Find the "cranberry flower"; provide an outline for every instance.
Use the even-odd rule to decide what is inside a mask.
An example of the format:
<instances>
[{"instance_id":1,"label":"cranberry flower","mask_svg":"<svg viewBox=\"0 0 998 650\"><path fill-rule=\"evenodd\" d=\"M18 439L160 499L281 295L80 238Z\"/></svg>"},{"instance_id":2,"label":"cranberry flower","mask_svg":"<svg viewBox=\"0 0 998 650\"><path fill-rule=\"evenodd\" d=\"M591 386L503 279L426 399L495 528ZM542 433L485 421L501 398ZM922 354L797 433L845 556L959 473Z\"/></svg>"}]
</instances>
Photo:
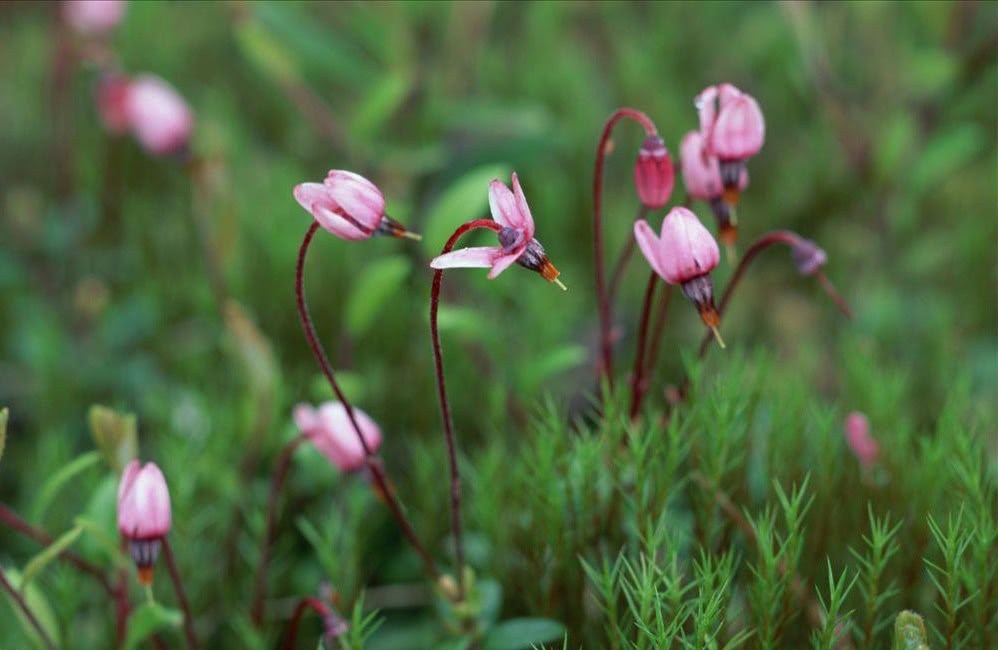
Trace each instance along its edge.
<instances>
[{"instance_id":1,"label":"cranberry flower","mask_svg":"<svg viewBox=\"0 0 998 650\"><path fill-rule=\"evenodd\" d=\"M117 504L118 530L127 541L130 553L138 568L139 579L142 584L152 584L152 568L158 556L161 543L171 529L171 509L169 492L163 474L154 462L143 465L134 459L124 470L119 486Z\"/></svg>"},{"instance_id":2,"label":"cranberry flower","mask_svg":"<svg viewBox=\"0 0 998 650\"><path fill-rule=\"evenodd\" d=\"M719 316L714 304L712 279L709 273L717 266L719 259L719 249L714 239L692 211L684 207L675 207L663 219L660 236L657 236L645 220L638 220L634 225L634 235L643 254L654 271L669 284L680 285L685 295L696 305L703 321L714 333L723 348L723 342L718 334Z\"/></svg>"},{"instance_id":3,"label":"cranberry flower","mask_svg":"<svg viewBox=\"0 0 998 650\"><path fill-rule=\"evenodd\" d=\"M353 472L363 467L366 462L365 449L358 438L344 406L341 402L326 402L316 409L307 404L300 404L295 407L293 417L297 427L334 466L345 472ZM376 453L382 442L382 433L377 424L365 413L357 408L353 408L354 414L362 435L372 453Z\"/></svg>"},{"instance_id":4,"label":"cranberry flower","mask_svg":"<svg viewBox=\"0 0 998 650\"><path fill-rule=\"evenodd\" d=\"M493 279L514 263L539 273L548 281L554 282L564 289L564 285L557 279L560 273L549 260L542 245L534 238L535 225L515 171L512 175L513 191L496 178L490 183L489 198L492 217L502 228L498 231L499 247L469 247L441 255L432 260L430 266L435 269L462 268L491 268L487 278Z\"/></svg>"},{"instance_id":5,"label":"cranberry flower","mask_svg":"<svg viewBox=\"0 0 998 650\"><path fill-rule=\"evenodd\" d=\"M130 128L139 142L149 153L159 156L165 156L183 152L187 147L193 127L193 115L185 100L172 86L162 79L153 75L142 75L129 83L124 99L124 108Z\"/></svg>"},{"instance_id":6,"label":"cranberry flower","mask_svg":"<svg viewBox=\"0 0 998 650\"><path fill-rule=\"evenodd\" d=\"M385 214L385 200L382 193L376 185L361 175L346 170L330 170L323 183L305 182L294 187L293 196L303 208L312 215L323 228L337 237L347 240L363 240L377 234L420 239L419 235L406 230L403 226Z\"/></svg>"},{"instance_id":7,"label":"cranberry flower","mask_svg":"<svg viewBox=\"0 0 998 650\"><path fill-rule=\"evenodd\" d=\"M723 199L724 187L721 177L720 164L717 158L707 152L702 134L696 131L691 131L684 136L680 149L680 163L684 184L689 195L693 198L709 202L717 220L719 237L729 248L735 244L737 225L735 215L728 203ZM742 192L748 185L748 171L742 168L737 189Z\"/></svg>"},{"instance_id":8,"label":"cranberry flower","mask_svg":"<svg viewBox=\"0 0 998 650\"><path fill-rule=\"evenodd\" d=\"M67 24L80 34L98 36L106 34L112 30L121 22L125 9L125 0L68 0L63 2L62 9L63 17Z\"/></svg>"},{"instance_id":9,"label":"cranberry flower","mask_svg":"<svg viewBox=\"0 0 998 650\"><path fill-rule=\"evenodd\" d=\"M735 190L740 181L744 161L758 153L764 141L765 133L765 123L760 107L754 98L729 83L707 87L697 96L695 103L699 113L700 131L707 153L720 160L720 171L725 187L730 190Z\"/></svg>"},{"instance_id":10,"label":"cranberry flower","mask_svg":"<svg viewBox=\"0 0 998 650\"><path fill-rule=\"evenodd\" d=\"M634 176L636 189L641 202L645 207L653 210L664 207L668 202L671 196L674 184L674 168L672 160L662 138L656 135L646 138L640 150L635 166Z\"/></svg>"},{"instance_id":11,"label":"cranberry flower","mask_svg":"<svg viewBox=\"0 0 998 650\"><path fill-rule=\"evenodd\" d=\"M862 412L852 412L847 417L845 423L845 435L847 443L853 453L864 468L870 468L876 463L879 456L879 444L870 434L870 426L867 418Z\"/></svg>"}]
</instances>

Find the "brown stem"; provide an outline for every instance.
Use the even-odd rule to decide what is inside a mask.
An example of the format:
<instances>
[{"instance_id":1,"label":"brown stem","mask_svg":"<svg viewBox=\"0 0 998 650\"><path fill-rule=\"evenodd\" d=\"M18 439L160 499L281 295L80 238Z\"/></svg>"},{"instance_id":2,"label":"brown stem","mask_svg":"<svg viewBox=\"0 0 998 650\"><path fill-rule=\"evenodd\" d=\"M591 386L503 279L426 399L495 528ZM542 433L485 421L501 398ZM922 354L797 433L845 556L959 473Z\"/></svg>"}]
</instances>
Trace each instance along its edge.
<instances>
[{"instance_id":1,"label":"brown stem","mask_svg":"<svg viewBox=\"0 0 998 650\"><path fill-rule=\"evenodd\" d=\"M611 328L611 308L605 278L603 253L602 213L603 173L608 145L613 128L621 119L630 118L642 124L648 136L657 135L657 130L653 122L643 112L630 108L620 108L609 117L603 128L596 153L593 182L593 213L594 265L596 288L600 321L600 335L602 362L602 371L611 387L613 383L613 370Z\"/></svg>"},{"instance_id":2,"label":"brown stem","mask_svg":"<svg viewBox=\"0 0 998 650\"><path fill-rule=\"evenodd\" d=\"M265 532L261 545L251 609L251 618L255 626L259 628L262 624L265 616L265 607L269 553L275 531L277 503L295 450L308 439L304 434L300 434L289 442L282 451L272 478L266 518Z\"/></svg>"},{"instance_id":3,"label":"brown stem","mask_svg":"<svg viewBox=\"0 0 998 650\"><path fill-rule=\"evenodd\" d=\"M649 321L654 294L658 281L658 276L655 271L651 271L646 290L642 309L638 334L638 340L631 380L632 384L632 397L630 414L633 421L637 416L644 388L643 366Z\"/></svg>"},{"instance_id":4,"label":"brown stem","mask_svg":"<svg viewBox=\"0 0 998 650\"><path fill-rule=\"evenodd\" d=\"M10 584L2 569L0 569L0 584L8 593L42 640L46 647L52 650L59 650L47 632L42 626L34 613L30 608L21 593Z\"/></svg>"},{"instance_id":5,"label":"brown stem","mask_svg":"<svg viewBox=\"0 0 998 650\"><path fill-rule=\"evenodd\" d=\"M293 650L296 644L299 625L306 611L310 609L316 612L320 616L324 618L330 614L327 604L315 597L307 597L301 599L297 604L289 624L288 633L282 646L282 650Z\"/></svg>"},{"instance_id":6,"label":"brown stem","mask_svg":"<svg viewBox=\"0 0 998 650\"><path fill-rule=\"evenodd\" d=\"M666 283L664 289L663 296L659 303L651 333L651 347L644 365L642 375L639 380L640 391L637 395L637 403L634 407L635 416L639 410L650 383L654 379L661 341L672 297L672 286Z\"/></svg>"},{"instance_id":7,"label":"brown stem","mask_svg":"<svg viewBox=\"0 0 998 650\"><path fill-rule=\"evenodd\" d=\"M170 543L165 536L162 541L162 547L163 553L178 601L183 612L184 618L184 629L187 645L190 650L197 650L198 646L193 627L193 620L190 608L183 585L175 560Z\"/></svg>"},{"instance_id":8,"label":"brown stem","mask_svg":"<svg viewBox=\"0 0 998 650\"><path fill-rule=\"evenodd\" d=\"M336 381L331 365L317 336L306 304L303 281L304 266L309 246L319 226L318 222L313 221L306 233L300 248L296 269L296 291L297 307L305 336L316 360L338 399L342 404L365 452L366 463L372 477L384 497L385 502L407 540L421 558L426 572L431 579L435 581L439 575L433 560L421 542L403 511L396 494L390 487L382 469L372 453L359 427L353 407Z\"/></svg>"},{"instance_id":9,"label":"brown stem","mask_svg":"<svg viewBox=\"0 0 998 650\"><path fill-rule=\"evenodd\" d=\"M448 456L451 487L450 492L451 515L455 546L456 578L458 586L458 600L464 600L464 583L463 572L464 560L460 511L460 480L457 461L456 442L453 427L453 420L447 396L444 376L442 351L440 341L438 322L438 313L443 270L438 268L434 273L431 290L430 321L431 336L434 355L435 372ZM479 228L488 228L498 233L501 227L494 221L487 219L477 219L462 224L450 237L441 251L441 255L450 252L460 237L471 230Z\"/></svg>"}]
</instances>

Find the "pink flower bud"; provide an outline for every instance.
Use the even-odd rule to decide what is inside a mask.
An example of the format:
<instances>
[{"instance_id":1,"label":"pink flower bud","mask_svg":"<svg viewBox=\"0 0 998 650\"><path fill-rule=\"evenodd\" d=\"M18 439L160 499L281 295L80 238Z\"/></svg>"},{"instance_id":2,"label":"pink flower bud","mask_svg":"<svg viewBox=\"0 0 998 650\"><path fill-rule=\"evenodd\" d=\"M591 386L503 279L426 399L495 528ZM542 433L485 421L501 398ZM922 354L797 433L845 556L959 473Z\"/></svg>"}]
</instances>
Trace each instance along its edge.
<instances>
[{"instance_id":1,"label":"pink flower bud","mask_svg":"<svg viewBox=\"0 0 998 650\"><path fill-rule=\"evenodd\" d=\"M719 250L716 242L694 213L684 207L674 207L663 220L661 234L658 238L645 220L638 220L634 226L634 235L643 254L654 271L667 283L681 285L684 293L697 307L704 323L715 331L720 319L713 302L713 284L709 274L719 263Z\"/></svg>"},{"instance_id":2,"label":"pink flower bud","mask_svg":"<svg viewBox=\"0 0 998 650\"><path fill-rule=\"evenodd\" d=\"M638 195L643 205L650 209L658 209L664 207L670 199L674 184L674 169L672 160L663 140L657 136L649 136L644 142L639 152L635 167L634 178Z\"/></svg>"},{"instance_id":3,"label":"pink flower bud","mask_svg":"<svg viewBox=\"0 0 998 650\"><path fill-rule=\"evenodd\" d=\"M129 550L139 569L139 579L142 584L152 584L152 567L158 556L161 540L169 533L171 526L171 509L169 493L165 479L158 466L151 462L143 466L135 459L124 470L118 492L117 510L119 531L128 542Z\"/></svg>"},{"instance_id":4,"label":"pink flower bud","mask_svg":"<svg viewBox=\"0 0 998 650\"><path fill-rule=\"evenodd\" d=\"M98 112L104 127L111 133L115 135L123 134L130 127L126 103L129 87L129 81L124 75L110 73L101 78L96 97Z\"/></svg>"},{"instance_id":5,"label":"pink flower bud","mask_svg":"<svg viewBox=\"0 0 998 650\"><path fill-rule=\"evenodd\" d=\"M294 188L293 194L298 203L316 219L322 227L337 237L348 240L364 240L380 232L385 215L385 200L380 190L369 180L355 173L342 170L331 170L323 183L301 183Z\"/></svg>"},{"instance_id":6,"label":"pink flower bud","mask_svg":"<svg viewBox=\"0 0 998 650\"><path fill-rule=\"evenodd\" d=\"M103 35L114 29L122 19L125 9L125 0L66 0L62 6L63 18L74 30L83 35Z\"/></svg>"},{"instance_id":7,"label":"pink flower bud","mask_svg":"<svg viewBox=\"0 0 998 650\"><path fill-rule=\"evenodd\" d=\"M800 274L807 276L813 275L820 270L823 265L827 262L827 254L813 241L802 238L792 246L792 255L795 263Z\"/></svg>"},{"instance_id":8,"label":"pink flower bud","mask_svg":"<svg viewBox=\"0 0 998 650\"><path fill-rule=\"evenodd\" d=\"M718 87L708 87L696 99L700 122L700 130L708 152L722 161L742 161L757 154L763 145L765 134L765 125L763 115L756 100L730 84L722 84Z\"/></svg>"},{"instance_id":9,"label":"pink flower bud","mask_svg":"<svg viewBox=\"0 0 998 650\"><path fill-rule=\"evenodd\" d=\"M143 147L151 154L161 156L179 153L187 147L193 127L193 116L186 102L167 82L153 75L142 75L130 83L125 101L125 113L131 129Z\"/></svg>"},{"instance_id":10,"label":"pink flower bud","mask_svg":"<svg viewBox=\"0 0 998 650\"><path fill-rule=\"evenodd\" d=\"M845 433L847 444L862 466L868 468L876 463L879 456L879 444L870 434L869 420L862 412L852 412L847 417L845 423Z\"/></svg>"},{"instance_id":11,"label":"pink flower bud","mask_svg":"<svg viewBox=\"0 0 998 650\"><path fill-rule=\"evenodd\" d=\"M365 452L343 404L339 402L326 402L317 409L305 404L300 404L294 408L293 417L298 428L332 464L342 471L347 472L357 471L366 465L366 457ZM353 411L362 435L372 453L376 453L382 442L381 428L365 413L354 406Z\"/></svg>"}]
</instances>

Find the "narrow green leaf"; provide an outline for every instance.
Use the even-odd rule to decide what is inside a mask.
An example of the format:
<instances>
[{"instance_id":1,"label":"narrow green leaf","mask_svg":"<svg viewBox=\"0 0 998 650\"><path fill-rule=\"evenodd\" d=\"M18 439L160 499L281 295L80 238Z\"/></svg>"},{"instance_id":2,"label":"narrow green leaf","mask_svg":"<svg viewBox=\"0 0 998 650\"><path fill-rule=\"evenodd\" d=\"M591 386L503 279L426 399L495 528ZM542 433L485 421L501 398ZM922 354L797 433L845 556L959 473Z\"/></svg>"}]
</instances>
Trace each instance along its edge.
<instances>
[{"instance_id":1,"label":"narrow green leaf","mask_svg":"<svg viewBox=\"0 0 998 650\"><path fill-rule=\"evenodd\" d=\"M145 602L134 610L130 617L124 646L124 650L132 650L138 647L139 643L143 641L153 634L162 630L170 628L178 628L182 624L183 616L180 611L166 608L156 603Z\"/></svg>"},{"instance_id":2,"label":"narrow green leaf","mask_svg":"<svg viewBox=\"0 0 998 650\"><path fill-rule=\"evenodd\" d=\"M504 621L499 623L488 632L483 640L482 650L518 650L529 649L532 645L546 642L561 639L565 632L565 628L560 622L549 619L535 618L518 618Z\"/></svg>"},{"instance_id":3,"label":"narrow green leaf","mask_svg":"<svg viewBox=\"0 0 998 650\"><path fill-rule=\"evenodd\" d=\"M361 100L354 111L354 116L351 122L353 132L365 137L373 137L395 113L408 95L412 86L413 78L411 74L406 71L398 70L379 79Z\"/></svg>"},{"instance_id":4,"label":"narrow green leaf","mask_svg":"<svg viewBox=\"0 0 998 650\"><path fill-rule=\"evenodd\" d=\"M9 418L9 408L4 408L0 410L0 460L2 460L5 447L7 425Z\"/></svg>"},{"instance_id":5,"label":"narrow green leaf","mask_svg":"<svg viewBox=\"0 0 998 650\"><path fill-rule=\"evenodd\" d=\"M42 486L33 504L30 520L40 521L49 506L62 487L79 474L100 462L102 458L101 452L93 451L79 456L53 474Z\"/></svg>"},{"instance_id":6,"label":"narrow green leaf","mask_svg":"<svg viewBox=\"0 0 998 650\"><path fill-rule=\"evenodd\" d=\"M46 567L49 563L56 559L61 553L75 542L83 532L82 527L76 526L65 533L32 558L25 566L23 574L23 580L25 584L29 584L33 577Z\"/></svg>"},{"instance_id":7,"label":"narrow green leaf","mask_svg":"<svg viewBox=\"0 0 998 650\"><path fill-rule=\"evenodd\" d=\"M459 178L444 191L429 212L423 230L423 241L427 251L432 255L438 255L452 232L461 224L469 220L486 217L488 208L488 190L490 181L497 178L504 179L509 175L509 168L503 165L488 165L473 169ZM494 245L494 236L490 244ZM467 245L458 244L459 248Z\"/></svg>"},{"instance_id":8,"label":"narrow green leaf","mask_svg":"<svg viewBox=\"0 0 998 650\"><path fill-rule=\"evenodd\" d=\"M381 258L369 265L357 279L350 294L346 307L346 325L350 334L354 336L361 334L369 328L377 316L389 302L391 297L396 294L411 271L412 265L408 259L402 256L391 256Z\"/></svg>"},{"instance_id":9,"label":"narrow green leaf","mask_svg":"<svg viewBox=\"0 0 998 650\"><path fill-rule=\"evenodd\" d=\"M44 593L38 585L30 584L22 587L23 581L20 572L15 569L2 569L12 586L22 593L23 598L41 626L58 647L62 646L58 623L54 613ZM8 603L14 612L27 635L32 641L35 646L44 650L45 645L35 629L24 615L22 611L8 594L4 591Z\"/></svg>"}]
</instances>

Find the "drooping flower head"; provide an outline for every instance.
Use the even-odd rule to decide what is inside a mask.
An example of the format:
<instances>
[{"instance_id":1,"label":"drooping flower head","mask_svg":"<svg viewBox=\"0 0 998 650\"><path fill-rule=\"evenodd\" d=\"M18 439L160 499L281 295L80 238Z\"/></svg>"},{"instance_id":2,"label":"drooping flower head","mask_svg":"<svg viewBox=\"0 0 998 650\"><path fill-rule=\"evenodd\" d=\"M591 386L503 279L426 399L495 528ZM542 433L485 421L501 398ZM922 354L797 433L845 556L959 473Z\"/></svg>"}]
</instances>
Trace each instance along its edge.
<instances>
[{"instance_id":1,"label":"drooping flower head","mask_svg":"<svg viewBox=\"0 0 998 650\"><path fill-rule=\"evenodd\" d=\"M85 36L99 36L107 34L119 24L124 14L126 3L122 0L65 0L62 5L62 11L63 17L67 24L77 32Z\"/></svg>"},{"instance_id":2,"label":"drooping flower head","mask_svg":"<svg viewBox=\"0 0 998 650\"><path fill-rule=\"evenodd\" d=\"M697 307L704 323L713 330L716 336L720 318L713 301L713 285L710 273L717 265L719 260L719 250L716 242L692 211L684 207L674 207L663 220L660 233L658 237L645 220L637 220L634 225L634 235L643 254L654 271L669 284L680 285L684 293Z\"/></svg>"},{"instance_id":3,"label":"drooping flower head","mask_svg":"<svg viewBox=\"0 0 998 650\"><path fill-rule=\"evenodd\" d=\"M549 260L542 245L534 238L535 225L515 171L512 175L513 190L497 179L490 182L489 199L492 217L502 227L498 234L500 247L470 247L447 253L432 260L431 267L435 269L460 268L491 268L487 278L493 279L515 262L526 268L540 273L546 280L557 283L564 288L557 279L559 272Z\"/></svg>"},{"instance_id":4,"label":"drooping flower head","mask_svg":"<svg viewBox=\"0 0 998 650\"><path fill-rule=\"evenodd\" d=\"M323 183L306 182L295 186L293 196L303 208L312 215L323 228L337 237L347 240L363 240L377 234L419 239L419 235L406 230L403 226L385 214L385 200L379 188L366 178L356 173L344 170L330 170Z\"/></svg>"},{"instance_id":5,"label":"drooping flower head","mask_svg":"<svg viewBox=\"0 0 998 650\"><path fill-rule=\"evenodd\" d=\"M152 567L159 554L161 540L169 533L171 526L171 509L169 492L163 474L155 463L142 464L135 459L125 468L119 486L117 504L118 530L128 543L129 550L139 570L139 579L144 585L152 582Z\"/></svg>"},{"instance_id":6,"label":"drooping flower head","mask_svg":"<svg viewBox=\"0 0 998 650\"><path fill-rule=\"evenodd\" d=\"M192 112L183 97L167 82L157 76L145 74L138 77L129 83L123 99L124 113L129 127L139 142L149 153L159 156L166 156L181 153L186 149L193 129L194 120Z\"/></svg>"},{"instance_id":7,"label":"drooping flower head","mask_svg":"<svg viewBox=\"0 0 998 650\"><path fill-rule=\"evenodd\" d=\"M724 187L723 198L729 206L737 205L739 196L739 189L746 160L759 152L765 139L765 124L761 109L753 97L742 92L733 85L725 83L707 88L696 97L695 102L699 115L700 131L706 153L718 159L721 178Z\"/></svg>"},{"instance_id":8,"label":"drooping flower head","mask_svg":"<svg viewBox=\"0 0 998 650\"><path fill-rule=\"evenodd\" d=\"M343 404L337 401L323 403L317 410L306 403L295 406L293 417L297 427L334 466L345 472L353 472L365 466L366 460L365 452ZM353 412L362 435L372 453L376 453L382 442L381 428L365 413L354 406Z\"/></svg>"},{"instance_id":9,"label":"drooping flower head","mask_svg":"<svg viewBox=\"0 0 998 650\"><path fill-rule=\"evenodd\" d=\"M696 130L686 134L681 142L680 153L680 163L684 184L689 195L693 198L708 202L717 220L719 237L729 247L733 246L737 237L737 222L735 216L728 203L723 199L724 187L721 177L720 164L717 158L707 152L702 134ZM742 167L737 189L742 192L748 185L748 170Z\"/></svg>"},{"instance_id":10,"label":"drooping flower head","mask_svg":"<svg viewBox=\"0 0 998 650\"><path fill-rule=\"evenodd\" d=\"M847 417L845 423L845 434L847 443L853 453L864 468L872 467L877 462L879 455L879 443L871 436L869 422L865 414L858 412L851 412Z\"/></svg>"},{"instance_id":11,"label":"drooping flower head","mask_svg":"<svg viewBox=\"0 0 998 650\"><path fill-rule=\"evenodd\" d=\"M824 266L827 261L827 255L825 251L817 245L814 241L799 237L799 241L792 246L792 255L796 266L800 274L807 276L814 275Z\"/></svg>"},{"instance_id":12,"label":"drooping flower head","mask_svg":"<svg viewBox=\"0 0 998 650\"><path fill-rule=\"evenodd\" d=\"M674 184L674 168L672 160L662 138L658 136L648 136L644 142L639 152L635 166L634 177L636 189L640 200L644 206L650 209L658 209L664 207L670 199Z\"/></svg>"}]
</instances>

